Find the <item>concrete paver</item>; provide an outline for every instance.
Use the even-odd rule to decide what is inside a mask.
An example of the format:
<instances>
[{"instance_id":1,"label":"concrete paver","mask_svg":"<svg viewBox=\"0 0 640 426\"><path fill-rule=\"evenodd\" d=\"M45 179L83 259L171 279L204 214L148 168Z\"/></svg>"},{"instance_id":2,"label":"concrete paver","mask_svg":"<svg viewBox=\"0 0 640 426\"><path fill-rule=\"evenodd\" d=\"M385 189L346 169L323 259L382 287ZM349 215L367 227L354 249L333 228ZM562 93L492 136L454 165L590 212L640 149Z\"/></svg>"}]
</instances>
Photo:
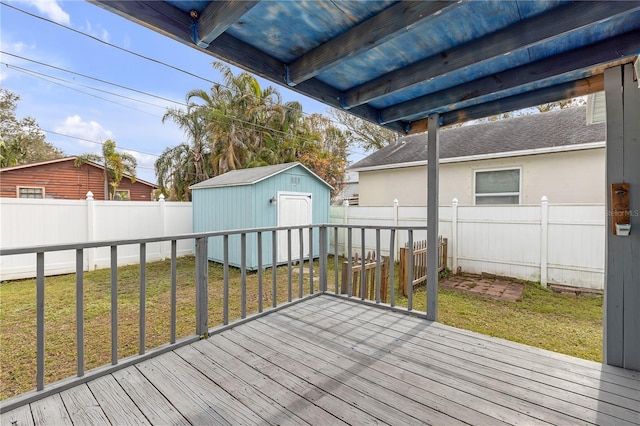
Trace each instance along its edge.
<instances>
[{"instance_id":1,"label":"concrete paver","mask_svg":"<svg viewBox=\"0 0 640 426\"><path fill-rule=\"evenodd\" d=\"M503 277L492 277L464 274L466 275L455 275L448 278L444 281L440 283L440 287L464 292L507 301L519 301L522 297L524 288L524 284L508 280Z\"/></svg>"}]
</instances>

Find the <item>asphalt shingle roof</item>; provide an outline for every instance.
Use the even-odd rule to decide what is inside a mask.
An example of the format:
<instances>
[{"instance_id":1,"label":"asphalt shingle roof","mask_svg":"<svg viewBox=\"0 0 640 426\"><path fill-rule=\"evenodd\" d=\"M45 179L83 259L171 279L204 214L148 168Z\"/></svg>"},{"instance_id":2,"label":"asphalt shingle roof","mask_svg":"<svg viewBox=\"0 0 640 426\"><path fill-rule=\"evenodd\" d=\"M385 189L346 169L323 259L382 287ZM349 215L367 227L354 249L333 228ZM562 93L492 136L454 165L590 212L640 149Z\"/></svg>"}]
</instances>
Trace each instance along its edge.
<instances>
[{"instance_id":1,"label":"asphalt shingle roof","mask_svg":"<svg viewBox=\"0 0 640 426\"><path fill-rule=\"evenodd\" d=\"M566 146L605 141L606 125L602 123L586 126L586 107L576 107L546 113L527 115L486 123L440 130L440 159L463 157ZM416 162L425 162L427 158L427 133L423 133L404 137L377 151L349 167L350 170Z\"/></svg>"},{"instance_id":2,"label":"asphalt shingle roof","mask_svg":"<svg viewBox=\"0 0 640 426\"><path fill-rule=\"evenodd\" d=\"M293 168L297 166L300 166L328 186L331 186L302 164L298 162L288 163L266 166L229 171L229 172L190 186L190 189L196 189L216 187L232 186L251 185L277 174Z\"/></svg>"}]
</instances>

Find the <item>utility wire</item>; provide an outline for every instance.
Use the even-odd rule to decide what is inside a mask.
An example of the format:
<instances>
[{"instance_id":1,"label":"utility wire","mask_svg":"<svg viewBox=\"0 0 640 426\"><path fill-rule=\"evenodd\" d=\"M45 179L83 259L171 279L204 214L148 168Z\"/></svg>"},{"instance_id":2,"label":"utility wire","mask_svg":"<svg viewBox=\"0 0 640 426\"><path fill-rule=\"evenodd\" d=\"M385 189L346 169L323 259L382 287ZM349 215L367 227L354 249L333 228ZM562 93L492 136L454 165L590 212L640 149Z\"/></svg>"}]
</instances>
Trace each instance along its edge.
<instances>
[{"instance_id":1,"label":"utility wire","mask_svg":"<svg viewBox=\"0 0 640 426\"><path fill-rule=\"evenodd\" d=\"M19 72L22 72L34 78L39 78L52 84L56 84L65 88L79 92L105 101L149 115L156 117L161 117L152 113L132 107L132 106L120 103L113 100L98 96L94 94L86 92L59 82L57 81L53 81L50 79L65 81L65 80L24 69L5 63L8 68L12 68ZM76 84L82 87L87 87L90 89L110 94L119 97L148 104L147 102L141 101L121 95L91 87L82 85L78 83L70 82L72 84ZM165 107L149 104L161 108Z\"/></svg>"},{"instance_id":2,"label":"utility wire","mask_svg":"<svg viewBox=\"0 0 640 426\"><path fill-rule=\"evenodd\" d=\"M183 102L176 101L156 95L145 92L125 86L115 83L70 70L48 64L28 58L14 54L6 52L0 50L0 54L11 56L19 59L34 63L68 73L99 82L117 87L148 96L163 100L169 102L186 106Z\"/></svg>"},{"instance_id":3,"label":"utility wire","mask_svg":"<svg viewBox=\"0 0 640 426\"><path fill-rule=\"evenodd\" d=\"M63 133L45 129L39 129L46 133L48 133L73 139L79 140L95 144L102 146L105 143L101 142L92 140L80 137L68 135ZM159 157L160 155L129 148L123 147L119 147L120 150L125 150L156 157Z\"/></svg>"}]
</instances>

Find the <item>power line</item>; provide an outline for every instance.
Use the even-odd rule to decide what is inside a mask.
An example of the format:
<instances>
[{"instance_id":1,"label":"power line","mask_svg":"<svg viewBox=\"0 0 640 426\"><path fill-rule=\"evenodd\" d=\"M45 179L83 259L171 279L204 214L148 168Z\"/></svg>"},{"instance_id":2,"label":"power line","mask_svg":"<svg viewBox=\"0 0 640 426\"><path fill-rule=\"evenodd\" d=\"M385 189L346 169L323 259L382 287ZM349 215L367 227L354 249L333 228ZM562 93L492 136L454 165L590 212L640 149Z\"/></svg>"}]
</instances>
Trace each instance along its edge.
<instances>
[{"instance_id":1,"label":"power line","mask_svg":"<svg viewBox=\"0 0 640 426\"><path fill-rule=\"evenodd\" d=\"M196 78L210 83L215 84L216 82L205 78L198 75L177 67L155 59L107 42L99 38L54 21L29 12L4 2L0 2L0 5L8 7L32 17L55 25L81 35L108 46L138 57L172 69Z\"/></svg>"},{"instance_id":2,"label":"power line","mask_svg":"<svg viewBox=\"0 0 640 426\"><path fill-rule=\"evenodd\" d=\"M105 143L101 142L92 140L75 136L73 136L50 130L44 129L39 129L46 133L48 133L73 139L79 140L95 144L102 146ZM160 155L129 148L123 147L119 147L119 149L129 151L135 152L156 157L160 157Z\"/></svg>"},{"instance_id":3,"label":"power line","mask_svg":"<svg viewBox=\"0 0 640 426\"><path fill-rule=\"evenodd\" d=\"M28 58L10 53L6 52L0 50L0 54L8 55L19 59L34 63L68 73L99 82L141 94L163 100L168 102L182 105L187 106L184 103L145 92L115 83L70 70L48 64Z\"/></svg>"},{"instance_id":4,"label":"power line","mask_svg":"<svg viewBox=\"0 0 640 426\"><path fill-rule=\"evenodd\" d=\"M95 98L99 99L127 108L146 114L157 117L161 117L158 115L132 107L132 106L116 102L110 99L98 96L94 94L83 91L55 81L51 81L51 79L67 82L68 81L33 71L18 67L13 65L0 62L0 64L5 64L7 67L26 74L34 78L39 78L52 84L56 84L65 88L79 92ZM110 92L73 82L69 82L70 84L74 84L94 90L131 100L144 103L161 108L165 108L165 107L152 104Z\"/></svg>"}]
</instances>

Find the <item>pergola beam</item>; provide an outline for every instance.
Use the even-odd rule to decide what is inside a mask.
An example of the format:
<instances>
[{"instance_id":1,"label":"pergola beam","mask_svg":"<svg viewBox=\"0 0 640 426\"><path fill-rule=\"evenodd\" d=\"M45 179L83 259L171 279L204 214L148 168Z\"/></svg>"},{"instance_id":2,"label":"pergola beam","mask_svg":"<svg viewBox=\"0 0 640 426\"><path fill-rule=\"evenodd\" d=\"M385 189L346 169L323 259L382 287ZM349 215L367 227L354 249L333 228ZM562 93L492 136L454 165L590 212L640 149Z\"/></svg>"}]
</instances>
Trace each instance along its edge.
<instances>
[{"instance_id":1,"label":"pergola beam","mask_svg":"<svg viewBox=\"0 0 640 426\"><path fill-rule=\"evenodd\" d=\"M502 55L528 47L567 32L640 8L640 1L626 2L579 2L568 4L507 27L501 30L435 55L372 80L345 92L344 101L347 107L359 105L427 81L432 78Z\"/></svg>"},{"instance_id":2,"label":"pergola beam","mask_svg":"<svg viewBox=\"0 0 640 426\"><path fill-rule=\"evenodd\" d=\"M596 43L592 45L568 52L564 52L532 63L514 68L477 80L434 93L381 110L379 119L384 123L405 119L425 111L432 111L438 108L442 111L455 104L497 93L535 82L583 69L589 68L593 75L602 73L612 62L636 55L640 48L640 29Z\"/></svg>"},{"instance_id":3,"label":"pergola beam","mask_svg":"<svg viewBox=\"0 0 640 426\"><path fill-rule=\"evenodd\" d=\"M378 46L408 31L414 26L432 19L444 8L459 4L462 2L440 1L411 1L409 2L401 2L387 9L305 54L288 65L287 85L293 86L307 80L340 63Z\"/></svg>"}]
</instances>

